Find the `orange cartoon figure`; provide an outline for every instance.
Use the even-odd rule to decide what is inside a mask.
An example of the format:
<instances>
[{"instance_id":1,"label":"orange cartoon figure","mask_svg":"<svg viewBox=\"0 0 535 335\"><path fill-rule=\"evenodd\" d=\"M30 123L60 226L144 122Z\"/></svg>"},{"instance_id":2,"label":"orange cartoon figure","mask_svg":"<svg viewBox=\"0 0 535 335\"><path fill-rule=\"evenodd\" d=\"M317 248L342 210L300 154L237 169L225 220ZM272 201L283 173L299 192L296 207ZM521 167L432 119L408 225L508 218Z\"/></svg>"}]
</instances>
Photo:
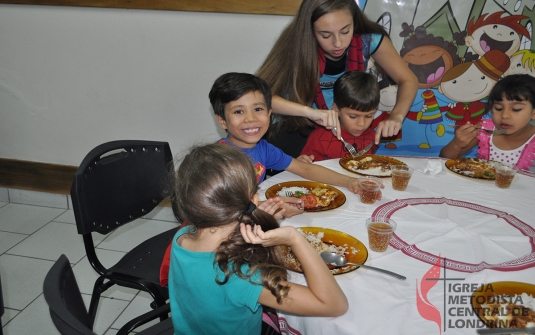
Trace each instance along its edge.
<instances>
[{"instance_id":1,"label":"orange cartoon figure","mask_svg":"<svg viewBox=\"0 0 535 335\"><path fill-rule=\"evenodd\" d=\"M465 45L471 47L474 52L481 56L492 50L500 50L510 57L520 49L521 37L531 38L527 29L518 22L528 17L521 15L508 15L505 11L501 11L488 15L488 14L480 16L476 21L475 19L466 25L468 34L465 38Z\"/></svg>"}]
</instances>

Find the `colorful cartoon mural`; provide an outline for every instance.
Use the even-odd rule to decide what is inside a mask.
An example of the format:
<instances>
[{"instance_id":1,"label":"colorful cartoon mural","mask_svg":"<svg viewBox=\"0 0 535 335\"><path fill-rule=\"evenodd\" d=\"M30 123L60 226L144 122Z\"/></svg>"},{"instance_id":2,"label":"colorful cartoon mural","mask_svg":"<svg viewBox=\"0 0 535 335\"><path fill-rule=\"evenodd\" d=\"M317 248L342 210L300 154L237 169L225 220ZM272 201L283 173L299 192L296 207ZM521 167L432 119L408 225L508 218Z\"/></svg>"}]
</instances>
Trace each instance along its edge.
<instances>
[{"instance_id":1,"label":"colorful cartoon mural","mask_svg":"<svg viewBox=\"0 0 535 335\"><path fill-rule=\"evenodd\" d=\"M531 50L532 38L532 23L535 18L535 0L440 0L428 1L412 0L401 6L394 0L357 0L358 4L370 18L382 24L388 31L395 47L419 80L419 91L403 125L402 135L382 142L377 153L387 155L437 156L441 148L453 139L454 130L450 125L479 122L489 117L486 105L486 96L500 77L516 73L525 73L535 76L535 50ZM396 86L383 84L381 90L381 102L377 117L384 118L395 99ZM377 74L380 82L388 78L381 77L382 70L375 68L371 61L368 70ZM475 150L467 155L475 156Z\"/></svg>"}]
</instances>

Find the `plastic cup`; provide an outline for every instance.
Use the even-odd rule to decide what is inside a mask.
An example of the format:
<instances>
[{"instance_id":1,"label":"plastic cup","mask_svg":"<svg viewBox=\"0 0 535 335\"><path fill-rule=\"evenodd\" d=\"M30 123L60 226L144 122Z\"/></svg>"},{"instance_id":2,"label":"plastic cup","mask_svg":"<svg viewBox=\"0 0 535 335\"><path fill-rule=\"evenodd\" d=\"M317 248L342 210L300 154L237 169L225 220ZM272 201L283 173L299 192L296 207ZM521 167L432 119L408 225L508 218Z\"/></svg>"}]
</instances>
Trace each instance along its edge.
<instances>
[{"instance_id":1,"label":"plastic cup","mask_svg":"<svg viewBox=\"0 0 535 335\"><path fill-rule=\"evenodd\" d=\"M383 252L387 250L390 241L393 233L396 229L397 225L395 221L387 218L372 217L366 220L366 226L368 231L369 243L369 247L372 251L379 252Z\"/></svg>"},{"instance_id":2,"label":"plastic cup","mask_svg":"<svg viewBox=\"0 0 535 335\"><path fill-rule=\"evenodd\" d=\"M515 175L517 171L517 169L504 164L500 164L500 165L495 166L495 183L497 187L502 188L509 188Z\"/></svg>"},{"instance_id":3,"label":"plastic cup","mask_svg":"<svg viewBox=\"0 0 535 335\"><path fill-rule=\"evenodd\" d=\"M376 177L368 176L363 177L359 177L358 181L360 188L360 199L362 203L367 204L374 204L380 191L382 184L382 180Z\"/></svg>"},{"instance_id":4,"label":"plastic cup","mask_svg":"<svg viewBox=\"0 0 535 335\"><path fill-rule=\"evenodd\" d=\"M394 190L401 191L405 191L408 185L414 169L406 165L391 165L392 186Z\"/></svg>"}]
</instances>

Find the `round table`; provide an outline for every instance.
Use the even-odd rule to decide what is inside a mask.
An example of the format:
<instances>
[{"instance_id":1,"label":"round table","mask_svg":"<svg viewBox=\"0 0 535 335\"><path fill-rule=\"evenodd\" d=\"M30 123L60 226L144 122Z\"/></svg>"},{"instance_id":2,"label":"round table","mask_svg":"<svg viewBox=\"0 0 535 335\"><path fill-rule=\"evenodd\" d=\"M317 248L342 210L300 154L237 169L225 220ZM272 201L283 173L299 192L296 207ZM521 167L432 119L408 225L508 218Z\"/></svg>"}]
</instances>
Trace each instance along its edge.
<instances>
[{"instance_id":1,"label":"round table","mask_svg":"<svg viewBox=\"0 0 535 335\"><path fill-rule=\"evenodd\" d=\"M323 227L341 231L361 240L368 248L368 238L364 221L373 215L390 217L397 222L398 227L387 251L381 253L370 251L366 264L390 270L406 276L407 280L403 281L363 268L335 277L349 300L349 311L344 315L336 318L316 317L303 317L279 313L282 334L440 334L440 331L455 334L473 334L484 325L474 313L470 302L473 291L480 285L499 281L512 281L535 284L535 176L528 173L517 173L509 190L497 188L493 181L465 177L447 170L444 159L424 157L395 157L415 169L407 191L393 191L390 178L383 178L384 186L381 200L372 205L361 204L358 196L344 188L336 187L346 195L346 202L338 208L321 212L309 212L282 220L280 224L301 227ZM304 179L289 172L283 172L264 181L260 186L261 199L269 187L279 183ZM355 173L345 170L335 159L315 163L344 174L359 177ZM290 281L307 284L302 274L290 272ZM433 175L424 170L436 164L442 170Z\"/></svg>"}]
</instances>

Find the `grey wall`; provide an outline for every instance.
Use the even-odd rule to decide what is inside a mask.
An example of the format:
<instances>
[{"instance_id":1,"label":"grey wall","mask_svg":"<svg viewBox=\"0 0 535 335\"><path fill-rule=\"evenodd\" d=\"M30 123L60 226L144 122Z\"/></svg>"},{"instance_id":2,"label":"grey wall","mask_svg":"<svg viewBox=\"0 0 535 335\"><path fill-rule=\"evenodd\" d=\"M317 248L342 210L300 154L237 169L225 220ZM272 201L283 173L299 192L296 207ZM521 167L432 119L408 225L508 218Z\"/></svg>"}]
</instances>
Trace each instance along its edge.
<instances>
[{"instance_id":1,"label":"grey wall","mask_svg":"<svg viewBox=\"0 0 535 335\"><path fill-rule=\"evenodd\" d=\"M91 8L2 4L0 8L0 157L58 164L78 165L89 150L103 142L119 139L147 139L168 141L174 153L178 154L194 142L213 141L224 135L215 122L207 96L212 83L221 74L229 71L256 72L281 30L288 24L291 16L279 16Z\"/></svg>"}]
</instances>

